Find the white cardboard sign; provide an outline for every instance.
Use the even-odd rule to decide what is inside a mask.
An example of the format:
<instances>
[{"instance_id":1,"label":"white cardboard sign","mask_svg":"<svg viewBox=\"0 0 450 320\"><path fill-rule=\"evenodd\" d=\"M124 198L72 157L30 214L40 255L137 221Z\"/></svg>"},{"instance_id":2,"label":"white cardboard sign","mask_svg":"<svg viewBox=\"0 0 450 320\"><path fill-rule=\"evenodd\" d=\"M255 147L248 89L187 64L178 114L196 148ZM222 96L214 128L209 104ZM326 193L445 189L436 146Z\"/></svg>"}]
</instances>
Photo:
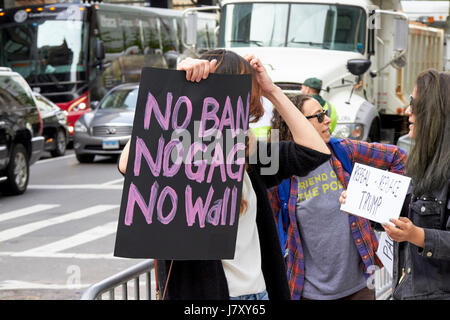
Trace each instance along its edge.
<instances>
[{"instance_id":1,"label":"white cardboard sign","mask_svg":"<svg viewBox=\"0 0 450 320\"><path fill-rule=\"evenodd\" d=\"M392 218L399 218L401 210L411 179L408 177L386 171L357 163L355 163L347 189L346 203L341 205L340 209L349 213L380 223L387 223Z\"/></svg>"},{"instance_id":2,"label":"white cardboard sign","mask_svg":"<svg viewBox=\"0 0 450 320\"><path fill-rule=\"evenodd\" d=\"M393 276L393 253L394 249L393 244L393 240L385 233L387 232L382 232L380 237L379 242L378 248L376 253L385 268L391 277Z\"/></svg>"}]
</instances>

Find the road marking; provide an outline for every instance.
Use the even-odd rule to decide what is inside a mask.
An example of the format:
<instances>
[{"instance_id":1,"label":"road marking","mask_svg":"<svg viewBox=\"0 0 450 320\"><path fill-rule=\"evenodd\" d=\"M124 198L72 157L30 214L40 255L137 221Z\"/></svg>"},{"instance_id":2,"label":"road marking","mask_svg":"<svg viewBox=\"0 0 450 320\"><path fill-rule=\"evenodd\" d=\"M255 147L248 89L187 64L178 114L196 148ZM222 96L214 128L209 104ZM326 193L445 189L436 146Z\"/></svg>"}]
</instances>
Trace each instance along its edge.
<instances>
[{"instance_id":1,"label":"road marking","mask_svg":"<svg viewBox=\"0 0 450 320\"><path fill-rule=\"evenodd\" d=\"M110 190L122 190L124 178L120 178L120 179L111 180L101 184L85 184L63 185L65 184L59 185L28 185L29 190L30 189L47 189L51 190L58 189L87 189Z\"/></svg>"},{"instance_id":2,"label":"road marking","mask_svg":"<svg viewBox=\"0 0 450 320\"><path fill-rule=\"evenodd\" d=\"M26 256L20 254L20 258L28 257L29 258L46 258L69 259L76 259L89 260L94 259L109 260L109 259L113 260L126 259L119 257L115 257L112 252L110 253L97 254L95 253L60 253L58 252L54 253L50 253L46 252L42 253L33 253ZM5 251L0 253L0 257L17 257L18 253L19 252Z\"/></svg>"},{"instance_id":3,"label":"road marking","mask_svg":"<svg viewBox=\"0 0 450 320\"><path fill-rule=\"evenodd\" d=\"M86 288L90 286L90 284L76 284L72 285L64 284L47 284L28 282L24 281L12 280L7 280L0 283L0 290L9 290L32 289L77 289Z\"/></svg>"},{"instance_id":4,"label":"road marking","mask_svg":"<svg viewBox=\"0 0 450 320\"><path fill-rule=\"evenodd\" d=\"M103 183L102 186L112 185L121 182L119 183L123 183L124 179L125 178L121 178L119 179L114 180L107 182Z\"/></svg>"},{"instance_id":5,"label":"road marking","mask_svg":"<svg viewBox=\"0 0 450 320\"><path fill-rule=\"evenodd\" d=\"M117 179L98 184L32 184L28 185L28 189L40 189L45 190L66 189L81 189L85 190L89 189L102 190L122 190L124 178L119 178L121 179Z\"/></svg>"},{"instance_id":6,"label":"road marking","mask_svg":"<svg viewBox=\"0 0 450 320\"><path fill-rule=\"evenodd\" d=\"M35 165L38 164L43 164L59 160L61 160L74 157L76 156L73 154L69 155L66 155L61 157L57 157L53 158L40 160L35 163Z\"/></svg>"},{"instance_id":7,"label":"road marking","mask_svg":"<svg viewBox=\"0 0 450 320\"><path fill-rule=\"evenodd\" d=\"M38 283L16 280L6 280L1 282L0 283L0 290L9 290L32 289L76 289L87 288L93 284L54 284ZM132 279L127 282L127 286L129 290L135 288L135 283ZM120 300L122 296L122 290L116 292L116 300ZM155 287L156 283L153 276L152 276L151 284L151 288L156 288ZM143 289L145 288L144 282L145 280L140 279L140 288ZM154 297L154 290L152 289L152 297Z\"/></svg>"},{"instance_id":8,"label":"road marking","mask_svg":"<svg viewBox=\"0 0 450 320\"><path fill-rule=\"evenodd\" d=\"M29 184L28 189L46 189L50 190L75 189L81 189L85 190L89 189L104 190L122 190L124 186L120 185L115 185L93 184L78 184L76 185L30 185Z\"/></svg>"},{"instance_id":9,"label":"road marking","mask_svg":"<svg viewBox=\"0 0 450 320\"><path fill-rule=\"evenodd\" d=\"M96 206L66 214L61 216L23 225L18 227L13 228L0 232L0 242L5 241L22 236L22 235L30 233L49 226L83 218L109 210L111 210L119 207L119 205L98 205Z\"/></svg>"},{"instance_id":10,"label":"road marking","mask_svg":"<svg viewBox=\"0 0 450 320\"><path fill-rule=\"evenodd\" d=\"M117 220L109 223L102 225L77 234L73 236L38 247L14 254L14 256L32 256L35 254L50 254L66 250L73 247L93 241L107 236L116 232L117 228Z\"/></svg>"},{"instance_id":11,"label":"road marking","mask_svg":"<svg viewBox=\"0 0 450 320\"><path fill-rule=\"evenodd\" d=\"M59 204L40 204L12 211L6 213L0 214L0 222L1 222L12 219L21 217L45 210L49 210L60 206Z\"/></svg>"}]
</instances>

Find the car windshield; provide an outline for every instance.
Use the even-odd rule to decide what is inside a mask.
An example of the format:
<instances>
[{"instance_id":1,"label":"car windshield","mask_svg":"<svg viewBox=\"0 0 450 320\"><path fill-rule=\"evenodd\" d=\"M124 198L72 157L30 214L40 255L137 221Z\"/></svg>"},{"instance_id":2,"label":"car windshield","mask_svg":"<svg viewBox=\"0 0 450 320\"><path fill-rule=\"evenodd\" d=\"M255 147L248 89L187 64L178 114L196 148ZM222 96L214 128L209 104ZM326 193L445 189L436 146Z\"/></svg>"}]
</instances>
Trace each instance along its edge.
<instances>
[{"instance_id":1,"label":"car windshield","mask_svg":"<svg viewBox=\"0 0 450 320\"><path fill-rule=\"evenodd\" d=\"M118 109L135 110L137 101L138 93L138 87L133 89L119 89L115 90L105 97L98 108L102 109Z\"/></svg>"},{"instance_id":2,"label":"car windshield","mask_svg":"<svg viewBox=\"0 0 450 320\"><path fill-rule=\"evenodd\" d=\"M265 2L263 3L250 3L230 4L225 6L221 18L221 25L219 37L219 47L246 47L250 46L315 48L346 51L364 52L365 44L366 15L363 9L355 6L328 4L313 4L309 3L293 4L279 2L275 3Z\"/></svg>"},{"instance_id":3,"label":"car windshield","mask_svg":"<svg viewBox=\"0 0 450 320\"><path fill-rule=\"evenodd\" d=\"M77 74L86 70L85 59L85 37L84 35L86 26L82 21L46 20L41 22L32 22L17 24L11 24L0 28L0 42L1 46L0 55L0 64L4 66L10 67L21 74L30 83L38 82L41 83L52 83L64 80L74 81Z\"/></svg>"}]
</instances>

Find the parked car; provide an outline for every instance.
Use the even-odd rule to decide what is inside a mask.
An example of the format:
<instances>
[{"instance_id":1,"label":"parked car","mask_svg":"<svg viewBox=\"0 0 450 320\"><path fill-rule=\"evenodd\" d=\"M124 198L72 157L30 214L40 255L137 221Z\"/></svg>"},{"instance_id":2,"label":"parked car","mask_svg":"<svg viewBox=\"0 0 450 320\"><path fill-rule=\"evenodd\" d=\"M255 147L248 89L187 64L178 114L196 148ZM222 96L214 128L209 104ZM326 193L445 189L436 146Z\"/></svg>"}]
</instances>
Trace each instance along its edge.
<instances>
[{"instance_id":1,"label":"parked car","mask_svg":"<svg viewBox=\"0 0 450 320\"><path fill-rule=\"evenodd\" d=\"M75 124L74 133L74 146L76 157L80 163L86 163L93 162L96 155L119 155L131 136L134 118L135 109L137 101L139 84L122 84L110 90L99 103L92 112L89 112L80 117Z\"/></svg>"},{"instance_id":2,"label":"parked car","mask_svg":"<svg viewBox=\"0 0 450 320\"><path fill-rule=\"evenodd\" d=\"M3 194L15 195L24 193L27 188L29 177L29 167L39 159L43 150L44 144L44 138L42 135L42 119L31 89L27 83L20 74L14 72L9 68L0 67L0 182L0 189Z\"/></svg>"},{"instance_id":3,"label":"parked car","mask_svg":"<svg viewBox=\"0 0 450 320\"><path fill-rule=\"evenodd\" d=\"M63 111L55 104L37 92L33 92L33 93L43 121L43 133L45 140L44 150L50 152L53 157L61 156L65 154L66 148L69 140L69 135L67 117L67 111Z\"/></svg>"}]
</instances>

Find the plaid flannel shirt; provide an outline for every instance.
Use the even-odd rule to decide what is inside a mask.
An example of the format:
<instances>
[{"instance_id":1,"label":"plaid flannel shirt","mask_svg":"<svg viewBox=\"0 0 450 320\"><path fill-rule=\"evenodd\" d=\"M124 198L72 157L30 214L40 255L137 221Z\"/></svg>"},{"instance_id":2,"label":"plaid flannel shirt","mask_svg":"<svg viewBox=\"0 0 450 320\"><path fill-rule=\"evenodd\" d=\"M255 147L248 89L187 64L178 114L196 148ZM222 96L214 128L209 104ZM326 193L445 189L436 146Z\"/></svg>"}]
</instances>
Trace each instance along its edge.
<instances>
[{"instance_id":1,"label":"plaid flannel shirt","mask_svg":"<svg viewBox=\"0 0 450 320\"><path fill-rule=\"evenodd\" d=\"M369 143L360 141L345 139L339 141L344 149L352 164L356 162L381 169L388 170L393 173L404 174L406 158L406 152L396 146L377 143ZM286 245L288 254L287 259L287 276L291 293L291 299L296 300L301 298L304 282L304 256L302 246L302 242L297 224L296 207L298 192L298 184L297 179L294 175L291 179L291 186L288 206L290 223L288 228ZM349 214L349 224L354 241L363 262L363 268L366 278L370 276L375 270L374 265L381 267L382 265L376 254L378 242L368 220ZM333 153L330 160L333 168L339 180L346 190L350 178L350 174L344 170L340 162ZM280 204L277 187L268 190L268 194L277 223Z\"/></svg>"}]
</instances>

